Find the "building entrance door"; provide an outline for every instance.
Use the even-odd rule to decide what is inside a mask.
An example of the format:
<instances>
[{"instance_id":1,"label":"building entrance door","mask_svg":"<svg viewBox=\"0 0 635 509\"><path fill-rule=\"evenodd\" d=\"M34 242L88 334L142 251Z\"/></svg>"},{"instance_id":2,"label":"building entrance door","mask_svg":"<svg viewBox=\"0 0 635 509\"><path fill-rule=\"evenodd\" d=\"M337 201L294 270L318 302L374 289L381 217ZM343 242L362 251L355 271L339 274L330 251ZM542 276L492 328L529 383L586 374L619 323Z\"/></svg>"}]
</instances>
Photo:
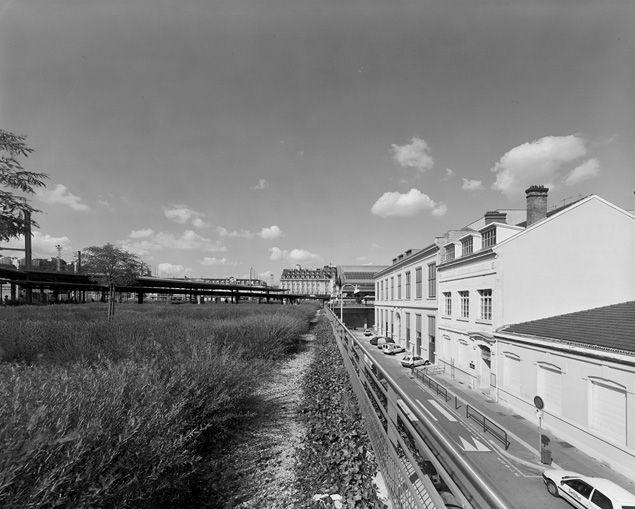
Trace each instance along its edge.
<instances>
[{"instance_id":1,"label":"building entrance door","mask_svg":"<svg viewBox=\"0 0 635 509\"><path fill-rule=\"evenodd\" d=\"M479 374L479 388L483 391L488 392L490 388L491 368L491 351L489 347L485 346L479 345L481 356Z\"/></svg>"}]
</instances>

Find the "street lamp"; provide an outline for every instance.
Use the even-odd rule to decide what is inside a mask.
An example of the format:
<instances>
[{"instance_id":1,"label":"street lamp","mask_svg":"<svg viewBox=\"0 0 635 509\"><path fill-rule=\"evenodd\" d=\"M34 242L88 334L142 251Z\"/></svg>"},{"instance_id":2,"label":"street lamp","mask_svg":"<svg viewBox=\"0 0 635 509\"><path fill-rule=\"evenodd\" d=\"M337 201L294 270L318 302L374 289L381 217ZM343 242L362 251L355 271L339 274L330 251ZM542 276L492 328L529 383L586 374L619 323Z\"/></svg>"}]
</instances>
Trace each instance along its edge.
<instances>
[{"instance_id":1,"label":"street lamp","mask_svg":"<svg viewBox=\"0 0 635 509\"><path fill-rule=\"evenodd\" d=\"M350 283L344 283L340 288L340 320L343 324L344 323L343 318L343 291L346 286L352 286L354 290L354 294L360 293L359 292L359 287Z\"/></svg>"}]
</instances>

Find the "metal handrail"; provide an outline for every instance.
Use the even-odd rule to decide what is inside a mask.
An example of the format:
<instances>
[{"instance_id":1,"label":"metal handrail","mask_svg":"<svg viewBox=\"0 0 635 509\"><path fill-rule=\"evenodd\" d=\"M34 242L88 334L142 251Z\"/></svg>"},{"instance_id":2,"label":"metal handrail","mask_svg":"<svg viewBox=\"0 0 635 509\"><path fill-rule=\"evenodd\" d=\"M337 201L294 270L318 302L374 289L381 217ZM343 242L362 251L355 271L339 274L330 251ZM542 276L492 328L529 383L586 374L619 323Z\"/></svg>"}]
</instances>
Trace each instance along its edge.
<instances>
[{"instance_id":1,"label":"metal handrail","mask_svg":"<svg viewBox=\"0 0 635 509\"><path fill-rule=\"evenodd\" d=\"M466 418L473 420L483 427L483 432L488 432L503 444L506 451L510 444L508 437L507 432L475 408L466 403Z\"/></svg>"},{"instance_id":2,"label":"metal handrail","mask_svg":"<svg viewBox=\"0 0 635 509\"><path fill-rule=\"evenodd\" d=\"M512 507L496 487L480 476L457 447L446 438L443 434L415 404L411 398L395 381L381 365L374 363L373 364L381 379L386 382L394 394L391 398L391 403L401 415L402 420L408 419L397 406L397 399L401 399L408 411L416 417L425 430L425 434L423 438L423 446L434 452L435 460L440 461L439 467L443 469L448 481L457 486L464 501L464 507L472 507L498 509L507 509ZM332 312L326 314L334 324L338 334L346 337L363 350L365 350L361 343ZM382 461L379 457L377 462L381 465ZM341 348L341 352L344 356L345 350Z\"/></svg>"}]
</instances>

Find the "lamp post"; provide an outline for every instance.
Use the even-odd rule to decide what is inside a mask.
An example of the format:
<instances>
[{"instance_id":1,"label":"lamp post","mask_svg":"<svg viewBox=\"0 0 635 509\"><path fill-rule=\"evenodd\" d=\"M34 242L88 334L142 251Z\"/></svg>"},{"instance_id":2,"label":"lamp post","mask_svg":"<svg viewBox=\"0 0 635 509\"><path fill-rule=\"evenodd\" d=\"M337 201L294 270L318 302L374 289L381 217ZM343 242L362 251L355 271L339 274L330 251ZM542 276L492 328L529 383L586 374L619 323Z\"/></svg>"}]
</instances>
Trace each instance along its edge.
<instances>
[{"instance_id":1,"label":"lamp post","mask_svg":"<svg viewBox=\"0 0 635 509\"><path fill-rule=\"evenodd\" d=\"M343 316L343 291L346 286L352 286L354 290L354 294L355 294L359 293L359 289L357 285L354 285L350 283L344 283L340 288L340 320L344 325Z\"/></svg>"}]
</instances>

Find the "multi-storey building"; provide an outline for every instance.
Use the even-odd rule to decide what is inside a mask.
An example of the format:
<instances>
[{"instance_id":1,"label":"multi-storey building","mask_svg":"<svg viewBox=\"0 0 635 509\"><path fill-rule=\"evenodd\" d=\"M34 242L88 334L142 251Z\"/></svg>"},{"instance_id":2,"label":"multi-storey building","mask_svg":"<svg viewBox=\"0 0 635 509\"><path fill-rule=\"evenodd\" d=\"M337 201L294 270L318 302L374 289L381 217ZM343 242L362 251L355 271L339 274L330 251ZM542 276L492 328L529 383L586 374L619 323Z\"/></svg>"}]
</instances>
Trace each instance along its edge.
<instances>
[{"instance_id":1,"label":"multi-storey building","mask_svg":"<svg viewBox=\"0 0 635 509\"><path fill-rule=\"evenodd\" d=\"M382 270L386 267L382 265L342 265L337 267L337 281L334 290L338 292L341 287L345 298L351 297L368 302L373 300L376 296L374 281L374 277L377 272ZM334 295L334 297L339 297L339 295Z\"/></svg>"},{"instance_id":2,"label":"multi-storey building","mask_svg":"<svg viewBox=\"0 0 635 509\"><path fill-rule=\"evenodd\" d=\"M514 225L507 224L505 214L485 213L483 225L477 229L467 228L447 239L440 249L441 259L438 268L439 296L437 362L445 364L452 376L504 400L501 377L497 370L502 352L498 352L493 332L506 324L522 322L635 299L635 266L632 261L635 250L635 217L597 196L593 195L547 213L547 188L532 185L527 191L527 221Z\"/></svg>"},{"instance_id":3,"label":"multi-storey building","mask_svg":"<svg viewBox=\"0 0 635 509\"><path fill-rule=\"evenodd\" d=\"M333 290L334 284L337 274L337 270L335 266L328 265L318 269L306 269L298 265L293 269L283 269L280 281L280 288L287 290L292 294L313 295L331 295Z\"/></svg>"},{"instance_id":4,"label":"multi-storey building","mask_svg":"<svg viewBox=\"0 0 635 509\"><path fill-rule=\"evenodd\" d=\"M395 342L403 346L407 351L434 361L436 340L437 289L436 274L436 267L439 248L435 243L421 250L410 249L392 260L392 264L375 274L375 328L378 333L393 338Z\"/></svg>"}]
</instances>

